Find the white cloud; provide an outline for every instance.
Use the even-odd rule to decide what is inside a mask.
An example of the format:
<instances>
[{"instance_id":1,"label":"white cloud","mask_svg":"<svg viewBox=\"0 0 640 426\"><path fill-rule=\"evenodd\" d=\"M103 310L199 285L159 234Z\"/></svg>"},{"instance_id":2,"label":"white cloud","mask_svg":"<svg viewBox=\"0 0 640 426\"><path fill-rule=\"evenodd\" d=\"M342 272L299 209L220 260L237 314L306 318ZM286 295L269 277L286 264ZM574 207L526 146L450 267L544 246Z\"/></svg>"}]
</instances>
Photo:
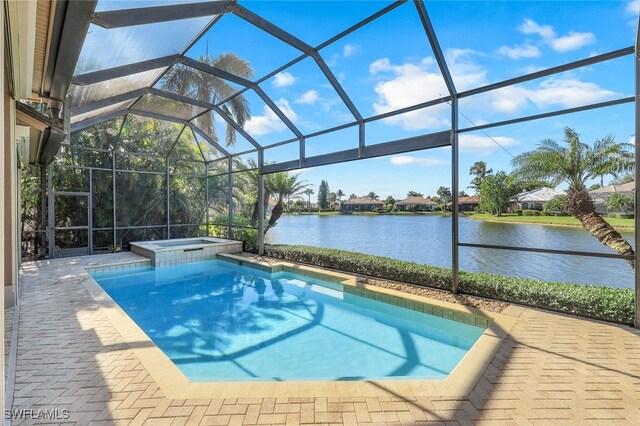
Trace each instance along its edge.
<instances>
[{"instance_id":1,"label":"white cloud","mask_svg":"<svg viewBox=\"0 0 640 426\"><path fill-rule=\"evenodd\" d=\"M548 25L541 25L530 19L525 19L518 28L520 32L527 35L536 34L542 37L543 41L549 45L554 50L558 52L565 52L578 49L591 44L595 43L596 39L595 35L590 32L584 33L571 31L566 35L558 37L552 26Z\"/></svg>"},{"instance_id":2,"label":"white cloud","mask_svg":"<svg viewBox=\"0 0 640 426\"><path fill-rule=\"evenodd\" d=\"M621 95L591 82L581 80L574 76L545 78L536 84L510 86L475 96L465 100L465 109L474 111L481 117L474 118L474 122L479 122L481 118L494 113L513 114L533 105L539 109L551 107L571 108L582 105L604 101ZM382 58L370 64L369 70L372 76L379 80L375 87L377 98L373 105L374 110L378 115L448 95L447 89L431 57L415 63L394 64L387 58ZM473 62L473 57L481 54L470 50L460 49L446 50L445 55L458 90L462 91L488 84L486 69ZM450 123L450 107L444 103L439 105L390 117L383 120L386 124L399 126L405 130L439 130L447 128Z\"/></svg>"},{"instance_id":3,"label":"white cloud","mask_svg":"<svg viewBox=\"0 0 640 426\"><path fill-rule=\"evenodd\" d=\"M636 15L640 13L640 0L632 0L627 3L626 8L625 8L627 13Z\"/></svg>"},{"instance_id":4,"label":"white cloud","mask_svg":"<svg viewBox=\"0 0 640 426\"><path fill-rule=\"evenodd\" d=\"M314 90L308 90L297 98L294 103L312 105L316 103L320 98L318 91Z\"/></svg>"},{"instance_id":5,"label":"white cloud","mask_svg":"<svg viewBox=\"0 0 640 426\"><path fill-rule=\"evenodd\" d=\"M522 24L518 28L521 33L529 35L530 34L536 34L540 36L544 39L548 39L555 38L556 34L552 26L548 25L541 25L530 19L525 19Z\"/></svg>"},{"instance_id":6,"label":"white cloud","mask_svg":"<svg viewBox=\"0 0 640 426\"><path fill-rule=\"evenodd\" d=\"M550 41L550 44L553 49L559 52L565 52L578 49L591 44L595 43L596 39L593 33L580 33L571 31L568 35L561 37L555 38Z\"/></svg>"},{"instance_id":7,"label":"white cloud","mask_svg":"<svg viewBox=\"0 0 640 426\"><path fill-rule=\"evenodd\" d=\"M295 77L289 72L284 71L275 75L275 79L271 84L276 87L281 88L287 87L293 85L297 79L297 77Z\"/></svg>"},{"instance_id":8,"label":"white cloud","mask_svg":"<svg viewBox=\"0 0 640 426\"><path fill-rule=\"evenodd\" d=\"M530 74L545 69L545 67L534 65L527 65L517 70L518 73L523 74Z\"/></svg>"},{"instance_id":9,"label":"white cloud","mask_svg":"<svg viewBox=\"0 0 640 426\"><path fill-rule=\"evenodd\" d=\"M501 149L500 146L507 148L519 145L519 143L516 139L509 137L501 137L503 136L492 137L469 134L459 135L459 144L461 152L466 153L474 153L480 155L488 155L496 150Z\"/></svg>"},{"instance_id":10,"label":"white cloud","mask_svg":"<svg viewBox=\"0 0 640 426\"><path fill-rule=\"evenodd\" d=\"M635 136L630 136L628 143L634 145L635 145Z\"/></svg>"},{"instance_id":11,"label":"white cloud","mask_svg":"<svg viewBox=\"0 0 640 426\"><path fill-rule=\"evenodd\" d=\"M369 69L369 73L372 74L376 74L380 72L392 70L392 66L390 60L387 58L382 58L377 60L370 64Z\"/></svg>"},{"instance_id":12,"label":"white cloud","mask_svg":"<svg viewBox=\"0 0 640 426\"><path fill-rule=\"evenodd\" d=\"M476 56L483 56L483 54L470 49L447 49L445 52L445 57L457 89L461 91L487 84L486 74L486 70L473 62L472 58Z\"/></svg>"},{"instance_id":13,"label":"white cloud","mask_svg":"<svg viewBox=\"0 0 640 426\"><path fill-rule=\"evenodd\" d=\"M396 156L392 156L390 159L391 164L399 166L412 165L416 165L429 167L434 166L448 165L451 163L449 161L440 159L433 157L417 157L406 155L400 155Z\"/></svg>"},{"instance_id":14,"label":"white cloud","mask_svg":"<svg viewBox=\"0 0 640 426\"><path fill-rule=\"evenodd\" d=\"M382 58L370 64L369 70L371 74L381 78L374 89L378 96L373 105L374 110L377 114L381 114L417 104L425 101L443 96L448 93L443 80L439 73L432 70L433 58L426 58L416 64L408 63L397 65L392 64L388 58ZM414 111L385 119L385 123L401 125L405 130L432 129L439 128L449 123L448 113L449 107L444 104L424 110Z\"/></svg>"},{"instance_id":15,"label":"white cloud","mask_svg":"<svg viewBox=\"0 0 640 426\"><path fill-rule=\"evenodd\" d=\"M603 101L620 95L616 92L603 88L594 83L582 81L570 78L549 78L530 88L519 86L511 86L499 89L476 98L481 100L478 105L489 105L492 111L504 113L514 113L521 110L532 102L538 109L553 106L568 108Z\"/></svg>"},{"instance_id":16,"label":"white cloud","mask_svg":"<svg viewBox=\"0 0 640 426\"><path fill-rule=\"evenodd\" d=\"M286 129L286 125L278 117L266 104L263 109L263 114L259 115L254 115L245 123L245 130L252 135L257 136L274 132L282 131ZM292 108L286 99L281 98L275 102L282 112L293 122L297 121L298 116Z\"/></svg>"},{"instance_id":17,"label":"white cloud","mask_svg":"<svg viewBox=\"0 0 640 426\"><path fill-rule=\"evenodd\" d=\"M568 78L564 79L560 78L551 78L541 82L538 86L533 89L528 91L528 98L538 106L540 107L556 105L568 108L601 101L612 98L618 95L616 92L602 88L596 84Z\"/></svg>"},{"instance_id":18,"label":"white cloud","mask_svg":"<svg viewBox=\"0 0 640 426\"><path fill-rule=\"evenodd\" d=\"M346 44L343 48L343 57L347 58L359 52L361 48L357 45L350 44Z\"/></svg>"},{"instance_id":19,"label":"white cloud","mask_svg":"<svg viewBox=\"0 0 640 426\"><path fill-rule=\"evenodd\" d=\"M496 112L507 113L512 113L520 110L527 105L528 99L528 94L527 90L519 86L510 86L496 90L488 95L490 100L488 101L492 110Z\"/></svg>"},{"instance_id":20,"label":"white cloud","mask_svg":"<svg viewBox=\"0 0 640 426\"><path fill-rule=\"evenodd\" d=\"M516 60L526 58L531 58L540 57L541 53L538 47L528 44L523 45L510 47L511 46L503 46L498 49L498 53L503 56L506 56L512 59Z\"/></svg>"}]
</instances>

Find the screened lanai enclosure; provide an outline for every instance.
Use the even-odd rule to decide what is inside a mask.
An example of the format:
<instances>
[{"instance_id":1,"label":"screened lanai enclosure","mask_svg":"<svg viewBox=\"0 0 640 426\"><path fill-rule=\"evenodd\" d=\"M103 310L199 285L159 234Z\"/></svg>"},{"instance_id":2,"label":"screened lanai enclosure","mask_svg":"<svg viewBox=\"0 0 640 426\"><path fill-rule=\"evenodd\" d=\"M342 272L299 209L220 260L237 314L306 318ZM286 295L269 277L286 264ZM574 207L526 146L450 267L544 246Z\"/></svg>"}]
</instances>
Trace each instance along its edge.
<instances>
[{"instance_id":1,"label":"screened lanai enclosure","mask_svg":"<svg viewBox=\"0 0 640 426\"><path fill-rule=\"evenodd\" d=\"M449 7L447 2L399 1L347 2L125 1L69 1L61 49L67 53L70 83L62 106L50 110L68 134L53 157L23 171L23 259L31 259L127 250L132 241L204 236L215 236L243 240L246 250L263 254L274 194L263 184L268 175L414 152L438 152L446 166L444 184L451 187L451 291L457 292L461 257L473 251L499 254L505 251L532 252L584 263L605 259L621 269L638 260L636 254L620 254L607 249L589 251L565 249L529 241L521 246L477 241L472 234L460 234L459 193L467 188L468 162L487 157L486 143L498 148L493 155L506 155L516 148L517 135L537 126L559 131L552 118L584 116L594 126L606 126L609 116L623 117L618 137L627 140L636 133L636 49L632 32L626 30L592 50L573 50L567 37L524 17L523 32L556 52L552 66L519 68L517 72L486 72L487 64L500 58L538 57L539 47L517 52L498 49L492 55L461 49L461 40L490 39L496 29L491 23L492 10L477 11L484 27L456 33L456 15L464 6ZM365 67L354 65L347 76L342 65L350 56L373 50ZM303 87L300 96L293 97L281 91L295 82ZM302 29L313 19L322 23L311 37ZM399 58L393 55L400 44L411 51ZM601 138L614 130L603 127L593 134ZM631 243L636 246L638 223L637 215ZM629 288L639 289L636 271ZM553 6L531 3L531 10ZM598 85L581 77L599 77ZM489 133L504 128L505 137ZM544 131L530 146L548 136ZM482 117L472 112L487 111Z\"/></svg>"}]
</instances>

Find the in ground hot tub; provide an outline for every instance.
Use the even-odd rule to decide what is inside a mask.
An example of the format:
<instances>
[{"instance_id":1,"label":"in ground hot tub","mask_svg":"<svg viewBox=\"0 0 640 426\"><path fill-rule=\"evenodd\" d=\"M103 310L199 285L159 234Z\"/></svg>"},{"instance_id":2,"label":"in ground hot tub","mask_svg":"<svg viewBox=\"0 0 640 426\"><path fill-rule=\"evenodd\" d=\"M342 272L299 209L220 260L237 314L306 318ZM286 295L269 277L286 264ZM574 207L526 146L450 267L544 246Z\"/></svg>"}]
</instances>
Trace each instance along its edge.
<instances>
[{"instance_id":1,"label":"in ground hot tub","mask_svg":"<svg viewBox=\"0 0 640 426\"><path fill-rule=\"evenodd\" d=\"M210 260L215 258L217 253L234 253L241 252L244 244L240 241L211 237L197 237L190 238L136 242L131 242L131 251L137 254L150 258L154 266L161 266L172 265Z\"/></svg>"}]
</instances>

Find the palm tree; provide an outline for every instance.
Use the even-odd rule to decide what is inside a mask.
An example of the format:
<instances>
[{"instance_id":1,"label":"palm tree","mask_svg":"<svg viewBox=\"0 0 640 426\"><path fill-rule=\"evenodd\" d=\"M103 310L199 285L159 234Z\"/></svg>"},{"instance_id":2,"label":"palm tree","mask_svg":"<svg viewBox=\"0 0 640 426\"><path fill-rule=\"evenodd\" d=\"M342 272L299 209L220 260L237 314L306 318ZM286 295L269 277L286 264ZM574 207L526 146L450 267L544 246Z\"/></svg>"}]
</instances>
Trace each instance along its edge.
<instances>
[{"instance_id":1,"label":"palm tree","mask_svg":"<svg viewBox=\"0 0 640 426\"><path fill-rule=\"evenodd\" d=\"M303 181L298 181L298 175L294 174L290 175L286 172L280 172L267 175L268 178L265 181L265 192L267 190L276 203L271 213L268 223L264 230L265 236L269 229L275 226L277 221L281 216L283 212L283 206L284 200L293 197L299 197L303 192L306 193L309 189L304 190L310 185Z\"/></svg>"},{"instance_id":2,"label":"palm tree","mask_svg":"<svg viewBox=\"0 0 640 426\"><path fill-rule=\"evenodd\" d=\"M171 68L162 81L162 89L184 96L190 97L205 102L215 104L227 98L237 92L235 88L227 83L224 79L187 66L178 64ZM199 61L237 76L249 79L253 78L253 70L250 64L233 53L224 53L214 58L210 56L198 57ZM223 111L234 119L237 124L243 127L250 118L250 110L248 101L240 94L221 106ZM195 120L198 127L213 138L217 143L218 139L215 129L215 124L212 114L206 113ZM235 129L230 125L226 125L226 145L231 147L235 142ZM172 108L176 108L175 101Z\"/></svg>"},{"instance_id":3,"label":"palm tree","mask_svg":"<svg viewBox=\"0 0 640 426\"><path fill-rule=\"evenodd\" d=\"M341 202L343 197L346 195L341 189L339 189L336 191L336 195L337 197L339 202Z\"/></svg>"},{"instance_id":4,"label":"palm tree","mask_svg":"<svg viewBox=\"0 0 640 426\"><path fill-rule=\"evenodd\" d=\"M551 139L542 140L535 150L520 154L513 159L514 173L521 178L533 180L549 180L554 186L563 182L568 184L567 196L565 211L577 218L586 230L602 243L621 255L634 255L634 250L626 240L595 211L595 206L586 188L586 182L604 174L609 174L614 176L634 170L634 160L633 145L626 143L619 143L610 135L589 145L581 142L579 134L573 128L565 127L563 142L559 143ZM635 267L633 260L629 260L630 266Z\"/></svg>"},{"instance_id":5,"label":"palm tree","mask_svg":"<svg viewBox=\"0 0 640 426\"><path fill-rule=\"evenodd\" d=\"M310 202L311 195L315 194L314 193L313 189L309 188L308 187L305 191L304 189L304 194L308 196L308 212L310 215L311 211L311 200Z\"/></svg>"},{"instance_id":6,"label":"palm tree","mask_svg":"<svg viewBox=\"0 0 640 426\"><path fill-rule=\"evenodd\" d=\"M379 195L372 191L367 196L370 200L374 201L379 199Z\"/></svg>"},{"instance_id":7,"label":"palm tree","mask_svg":"<svg viewBox=\"0 0 640 426\"><path fill-rule=\"evenodd\" d=\"M469 174L474 176L468 188L473 189L477 195L477 193L482 182L482 181L486 175L492 174L492 169L487 169L487 164L483 161L477 161L470 167Z\"/></svg>"},{"instance_id":8,"label":"palm tree","mask_svg":"<svg viewBox=\"0 0 640 426\"><path fill-rule=\"evenodd\" d=\"M357 195L353 193L349 195L349 199L357 198Z\"/></svg>"},{"instance_id":9,"label":"palm tree","mask_svg":"<svg viewBox=\"0 0 640 426\"><path fill-rule=\"evenodd\" d=\"M633 205L634 201L634 197L632 195L624 194L618 192L614 192L608 199L607 202L607 206L609 210L621 209L624 214L628 213L627 212L627 208Z\"/></svg>"},{"instance_id":10,"label":"palm tree","mask_svg":"<svg viewBox=\"0 0 640 426\"><path fill-rule=\"evenodd\" d=\"M333 211L333 209L338 198L337 193L333 192L330 192L328 198L330 207Z\"/></svg>"}]
</instances>

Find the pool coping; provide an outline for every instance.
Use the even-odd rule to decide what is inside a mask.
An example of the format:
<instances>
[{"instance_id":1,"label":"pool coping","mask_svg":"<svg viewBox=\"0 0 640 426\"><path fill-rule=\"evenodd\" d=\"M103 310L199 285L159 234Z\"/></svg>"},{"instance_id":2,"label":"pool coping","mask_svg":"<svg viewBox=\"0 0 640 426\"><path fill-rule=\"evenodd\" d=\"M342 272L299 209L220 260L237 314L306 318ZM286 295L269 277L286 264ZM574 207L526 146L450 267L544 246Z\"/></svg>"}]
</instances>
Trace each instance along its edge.
<instances>
[{"instance_id":1,"label":"pool coping","mask_svg":"<svg viewBox=\"0 0 640 426\"><path fill-rule=\"evenodd\" d=\"M192 382L101 287L90 274L89 270L118 270L122 262L95 267L89 266L84 269L90 278L81 282L97 304L100 311L107 317L166 396L177 399L195 399L253 397L311 397L321 395L340 397L369 397L393 394L399 396L466 396L470 393L513 326L525 308L511 305L499 313L492 312L403 292L359 283L356 276L283 261L271 263L245 257L228 254L217 254L220 259L272 272L291 270L310 277L320 278L341 284L346 289L358 289L379 294L383 302L385 296L432 306L434 311L450 312L454 315L471 315L492 320L485 331L448 376L442 380L398 379L359 381L302 381L280 382L253 381L241 382Z\"/></svg>"}]
</instances>

